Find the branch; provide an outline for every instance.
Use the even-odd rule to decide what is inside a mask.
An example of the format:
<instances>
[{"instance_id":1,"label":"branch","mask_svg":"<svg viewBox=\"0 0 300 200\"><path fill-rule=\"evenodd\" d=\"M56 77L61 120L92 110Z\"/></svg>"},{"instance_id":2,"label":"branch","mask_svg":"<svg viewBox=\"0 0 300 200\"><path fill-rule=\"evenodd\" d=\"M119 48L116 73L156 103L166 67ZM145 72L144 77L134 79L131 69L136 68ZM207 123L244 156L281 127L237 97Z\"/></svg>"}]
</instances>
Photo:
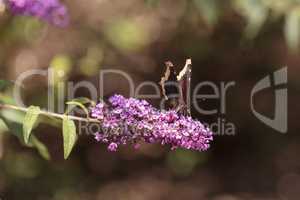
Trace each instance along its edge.
<instances>
[{"instance_id":1,"label":"branch","mask_svg":"<svg viewBox=\"0 0 300 200\"><path fill-rule=\"evenodd\" d=\"M100 123L100 121L96 119L89 119L75 116L71 115L68 115L68 118L72 120L84 122L91 123L89 122ZM9 109L15 110L23 112L27 112L28 110L28 108L25 108L12 105L6 104L0 104L0 108ZM40 115L49 116L51 117L63 119L65 115L46 111L42 111L41 110Z\"/></svg>"}]
</instances>

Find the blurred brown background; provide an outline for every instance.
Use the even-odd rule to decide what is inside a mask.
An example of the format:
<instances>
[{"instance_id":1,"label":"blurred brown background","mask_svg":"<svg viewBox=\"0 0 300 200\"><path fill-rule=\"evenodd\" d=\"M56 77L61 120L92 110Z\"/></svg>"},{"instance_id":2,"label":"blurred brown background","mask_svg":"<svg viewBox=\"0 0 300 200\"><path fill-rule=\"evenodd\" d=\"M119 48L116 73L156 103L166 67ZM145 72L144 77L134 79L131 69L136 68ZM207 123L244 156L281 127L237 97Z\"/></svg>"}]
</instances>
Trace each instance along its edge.
<instances>
[{"instance_id":1,"label":"blurred brown background","mask_svg":"<svg viewBox=\"0 0 300 200\"><path fill-rule=\"evenodd\" d=\"M235 81L237 85L228 90L225 119L236 125L236 134L232 136L216 136L209 151L203 153L179 150L171 151L166 147L151 145L143 145L140 150L134 150L130 147L124 147L115 153L107 152L105 146L95 142L92 136L81 135L78 143L67 162L63 158L61 129L45 124L40 124L34 132L48 148L51 155L51 161L44 160L35 149L26 148L2 125L0 137L0 199L6 200L21 199L55 200L76 199L99 200L120 199L129 200L176 199L247 200L298 200L300 195L300 150L298 113L300 56L298 51L300 36L300 0L238 0L234 1L202 0L147 0L143 1L133 0L120 1L110 0L66 0L72 23L66 28L60 29L28 17L12 16L0 4L0 79L15 80L21 72L31 69L45 69L64 70L65 76L57 81L90 81L98 87L99 70L108 69L120 69L130 74L136 84L146 81L159 81L164 68L163 61L172 60L177 66L183 66L186 58L191 57L193 62L192 86L201 81L211 81L215 83ZM261 123L252 113L250 107L250 91L259 80L284 66L288 66L288 134L282 134ZM47 80L42 77L33 77L24 83L23 97L28 105L47 106ZM258 94L255 108L268 116L272 117L274 108L274 91L270 89ZM114 76L106 79L104 88L106 97L115 93L128 94L127 85ZM208 123L215 122L219 115L203 116L193 110L193 117ZM199 103L202 107L215 108L220 102L204 101ZM88 92L81 90L76 96L87 96ZM154 92L145 88L144 93Z\"/></svg>"}]
</instances>

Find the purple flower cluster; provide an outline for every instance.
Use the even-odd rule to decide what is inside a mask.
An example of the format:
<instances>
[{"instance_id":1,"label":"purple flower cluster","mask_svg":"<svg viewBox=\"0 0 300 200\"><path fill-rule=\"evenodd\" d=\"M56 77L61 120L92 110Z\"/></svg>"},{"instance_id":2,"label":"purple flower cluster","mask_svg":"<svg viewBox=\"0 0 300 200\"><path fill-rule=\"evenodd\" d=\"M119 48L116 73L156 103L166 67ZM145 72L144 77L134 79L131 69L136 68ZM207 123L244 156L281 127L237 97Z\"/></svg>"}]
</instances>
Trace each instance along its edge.
<instances>
[{"instance_id":1,"label":"purple flower cluster","mask_svg":"<svg viewBox=\"0 0 300 200\"><path fill-rule=\"evenodd\" d=\"M95 139L100 142L108 144L108 150L112 151L116 151L119 145L134 144L135 147L138 147L140 141L151 143L159 143L163 145L167 144L172 146L172 149L181 148L203 151L207 150L209 148L209 144L213 139L212 132L201 123L189 117L179 114L172 110L168 111L160 111L152 106L147 101L131 98L127 99L120 95L115 95L109 98L109 105L102 102L93 107L91 111L91 117L98 119L101 123L101 132L95 133Z\"/></svg>"},{"instance_id":2,"label":"purple flower cluster","mask_svg":"<svg viewBox=\"0 0 300 200\"><path fill-rule=\"evenodd\" d=\"M69 21L68 15L66 7L62 4L61 4L59 0L6 0L9 8L12 12L13 13L17 15L34 16L38 18L46 21L54 25L58 26L63 27L67 25Z\"/></svg>"}]
</instances>

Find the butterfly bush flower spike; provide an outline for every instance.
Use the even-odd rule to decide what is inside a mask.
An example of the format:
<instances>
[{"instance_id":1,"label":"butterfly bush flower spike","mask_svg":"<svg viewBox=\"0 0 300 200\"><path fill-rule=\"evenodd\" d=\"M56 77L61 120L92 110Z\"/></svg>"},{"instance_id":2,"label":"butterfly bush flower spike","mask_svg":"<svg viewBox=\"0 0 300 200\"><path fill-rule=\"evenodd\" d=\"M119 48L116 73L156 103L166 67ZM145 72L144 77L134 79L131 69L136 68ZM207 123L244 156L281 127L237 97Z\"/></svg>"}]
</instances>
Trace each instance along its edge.
<instances>
[{"instance_id":1,"label":"butterfly bush flower spike","mask_svg":"<svg viewBox=\"0 0 300 200\"><path fill-rule=\"evenodd\" d=\"M102 128L101 132L95 133L95 139L100 142L108 144L108 150L112 151L116 151L119 145L133 144L134 148L138 148L140 142L153 143L158 143L162 145L170 145L172 149L182 148L200 151L204 151L208 149L213 138L212 136L212 132L200 122L189 117L179 114L175 110L165 111L161 111L153 107L146 101L133 98L126 98L120 95L114 95L109 100L108 104L101 102L91 109L91 117L98 119L101 124Z\"/></svg>"},{"instance_id":2,"label":"butterfly bush flower spike","mask_svg":"<svg viewBox=\"0 0 300 200\"><path fill-rule=\"evenodd\" d=\"M16 15L33 16L57 26L61 27L65 27L68 23L69 21L67 9L59 0L7 0L7 2L8 6L12 13Z\"/></svg>"}]
</instances>

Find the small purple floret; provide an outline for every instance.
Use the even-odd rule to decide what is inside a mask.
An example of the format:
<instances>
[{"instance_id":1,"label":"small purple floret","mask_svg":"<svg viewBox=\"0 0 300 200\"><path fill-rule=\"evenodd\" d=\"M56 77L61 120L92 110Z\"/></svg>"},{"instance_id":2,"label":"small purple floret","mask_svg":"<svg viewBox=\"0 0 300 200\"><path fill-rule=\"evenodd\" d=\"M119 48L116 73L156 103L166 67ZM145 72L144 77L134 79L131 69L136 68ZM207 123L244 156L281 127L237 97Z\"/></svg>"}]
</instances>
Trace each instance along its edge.
<instances>
[{"instance_id":1,"label":"small purple floret","mask_svg":"<svg viewBox=\"0 0 300 200\"><path fill-rule=\"evenodd\" d=\"M171 149L182 148L201 151L204 151L208 149L213 138L212 132L200 122L189 117L179 114L175 110L165 111L161 111L153 107L146 101L133 98L126 98L120 95L114 95L109 100L109 104L100 103L91 109L91 117L98 119L102 126L101 132L95 134L95 139L100 142L109 144L108 150L112 151L116 151L119 145L133 144L135 147L139 147L139 142L154 143L158 143L162 145L171 145Z\"/></svg>"},{"instance_id":2,"label":"small purple floret","mask_svg":"<svg viewBox=\"0 0 300 200\"><path fill-rule=\"evenodd\" d=\"M118 147L118 144L117 144L113 142L109 144L108 149L110 151L116 151Z\"/></svg>"}]
</instances>

